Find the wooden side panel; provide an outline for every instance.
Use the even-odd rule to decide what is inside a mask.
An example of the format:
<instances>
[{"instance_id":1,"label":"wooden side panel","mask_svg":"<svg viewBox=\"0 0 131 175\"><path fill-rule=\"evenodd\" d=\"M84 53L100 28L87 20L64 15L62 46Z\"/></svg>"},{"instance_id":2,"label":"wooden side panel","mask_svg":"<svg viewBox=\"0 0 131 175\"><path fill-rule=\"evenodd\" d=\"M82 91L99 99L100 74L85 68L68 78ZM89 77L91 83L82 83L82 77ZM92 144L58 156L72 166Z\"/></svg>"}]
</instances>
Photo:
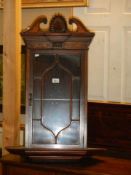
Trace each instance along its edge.
<instances>
[{"instance_id":1,"label":"wooden side panel","mask_svg":"<svg viewBox=\"0 0 131 175\"><path fill-rule=\"evenodd\" d=\"M102 147L106 147L111 149L115 149L127 151L131 150L131 106L129 105L121 104L101 103L97 103L89 102L88 105L88 117L89 121L88 126L88 145L91 146Z\"/></svg>"},{"instance_id":2,"label":"wooden side panel","mask_svg":"<svg viewBox=\"0 0 131 175\"><path fill-rule=\"evenodd\" d=\"M19 143L19 124L20 104L20 85L21 77L20 72L21 68L21 56L20 51L21 45L21 41L19 33L21 29L20 30L21 22L21 2L20 0L16 1L11 1L5 0L4 3L4 31L3 36L4 34L3 43L3 50L4 48L3 55L3 113L4 117L3 124L3 134L4 132L3 142L4 148L5 146L18 145Z\"/></svg>"}]
</instances>

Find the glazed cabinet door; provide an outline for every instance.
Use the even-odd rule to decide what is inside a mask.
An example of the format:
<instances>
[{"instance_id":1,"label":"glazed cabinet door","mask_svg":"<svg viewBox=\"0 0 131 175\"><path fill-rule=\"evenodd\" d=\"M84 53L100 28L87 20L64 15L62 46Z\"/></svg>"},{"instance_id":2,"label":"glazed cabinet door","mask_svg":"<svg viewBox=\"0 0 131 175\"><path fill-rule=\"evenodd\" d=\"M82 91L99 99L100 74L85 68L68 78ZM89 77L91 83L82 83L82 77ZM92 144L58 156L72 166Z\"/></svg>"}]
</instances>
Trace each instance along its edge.
<instances>
[{"instance_id":1,"label":"glazed cabinet door","mask_svg":"<svg viewBox=\"0 0 131 175\"><path fill-rule=\"evenodd\" d=\"M81 54L73 54L69 52L60 52L59 54L57 50L57 54L50 52L44 53L46 52L40 53L36 52L32 54L30 73L31 80L30 81L30 90L29 94L33 97L30 103L30 119L31 127L29 128L31 131L31 145L46 145L51 146L58 145L65 146L63 145L70 146L75 146L80 147L81 143L80 124L81 116L80 118L81 111L80 107L81 97L81 85L83 80L81 78L82 75L81 68L82 63Z\"/></svg>"}]
</instances>

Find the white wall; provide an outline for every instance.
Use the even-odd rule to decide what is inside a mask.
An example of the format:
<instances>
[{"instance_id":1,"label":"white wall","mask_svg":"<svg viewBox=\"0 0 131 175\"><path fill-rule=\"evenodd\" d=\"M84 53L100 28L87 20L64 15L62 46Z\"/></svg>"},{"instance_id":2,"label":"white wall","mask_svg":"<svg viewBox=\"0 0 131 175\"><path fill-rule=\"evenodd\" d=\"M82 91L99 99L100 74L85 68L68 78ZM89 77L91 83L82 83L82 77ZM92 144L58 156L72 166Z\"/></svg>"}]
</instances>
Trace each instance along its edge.
<instances>
[{"instance_id":1,"label":"white wall","mask_svg":"<svg viewBox=\"0 0 131 175\"><path fill-rule=\"evenodd\" d=\"M91 45L89 52L89 88L88 92L90 100L105 100L123 102L131 102L131 0L89 0L89 7L74 8L73 12L74 16L76 16L80 18L88 28L95 32L96 35Z\"/></svg>"},{"instance_id":2,"label":"white wall","mask_svg":"<svg viewBox=\"0 0 131 175\"><path fill-rule=\"evenodd\" d=\"M32 23L35 18L41 15L44 15L48 17L48 22L50 19L50 18L56 14L60 13L61 14L66 18L68 19L71 15L72 17L72 8L37 8L35 9L22 9L22 29L26 28L28 26Z\"/></svg>"}]
</instances>

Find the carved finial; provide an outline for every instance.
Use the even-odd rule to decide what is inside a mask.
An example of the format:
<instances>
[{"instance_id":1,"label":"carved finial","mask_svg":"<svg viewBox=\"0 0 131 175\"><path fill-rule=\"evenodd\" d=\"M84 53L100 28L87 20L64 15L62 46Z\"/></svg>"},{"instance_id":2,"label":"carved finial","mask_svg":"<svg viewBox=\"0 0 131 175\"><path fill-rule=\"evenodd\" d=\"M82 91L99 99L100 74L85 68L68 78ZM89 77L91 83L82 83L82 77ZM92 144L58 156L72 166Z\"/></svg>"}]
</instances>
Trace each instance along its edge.
<instances>
[{"instance_id":1,"label":"carved finial","mask_svg":"<svg viewBox=\"0 0 131 175\"><path fill-rule=\"evenodd\" d=\"M68 29L67 28L67 24L65 19L62 15L58 14L59 15L55 15L51 20L50 23L49 27L50 25L49 30L51 32L59 32L57 33L61 32L59 33L63 32L62 33L67 31Z\"/></svg>"}]
</instances>

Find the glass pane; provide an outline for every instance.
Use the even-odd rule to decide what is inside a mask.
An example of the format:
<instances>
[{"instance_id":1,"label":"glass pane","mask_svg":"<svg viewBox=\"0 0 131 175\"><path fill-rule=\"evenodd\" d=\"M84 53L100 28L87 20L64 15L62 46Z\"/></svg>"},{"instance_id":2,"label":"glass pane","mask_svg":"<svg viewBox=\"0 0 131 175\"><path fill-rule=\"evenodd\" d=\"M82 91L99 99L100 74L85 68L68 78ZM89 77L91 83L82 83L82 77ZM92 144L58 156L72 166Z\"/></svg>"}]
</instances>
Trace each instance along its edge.
<instances>
[{"instance_id":1,"label":"glass pane","mask_svg":"<svg viewBox=\"0 0 131 175\"><path fill-rule=\"evenodd\" d=\"M80 141L80 79L81 75L80 66L80 56L76 55L68 55L70 54L64 55L38 54L34 54L33 59L33 114L32 112L33 118L33 133L33 140L35 140L35 144L37 141L36 136L39 131L43 140L40 141L40 137L37 144L44 143L44 136L45 138L45 143L52 144L55 139L55 144L79 145ZM37 124L37 131L36 131L36 122Z\"/></svg>"}]
</instances>

